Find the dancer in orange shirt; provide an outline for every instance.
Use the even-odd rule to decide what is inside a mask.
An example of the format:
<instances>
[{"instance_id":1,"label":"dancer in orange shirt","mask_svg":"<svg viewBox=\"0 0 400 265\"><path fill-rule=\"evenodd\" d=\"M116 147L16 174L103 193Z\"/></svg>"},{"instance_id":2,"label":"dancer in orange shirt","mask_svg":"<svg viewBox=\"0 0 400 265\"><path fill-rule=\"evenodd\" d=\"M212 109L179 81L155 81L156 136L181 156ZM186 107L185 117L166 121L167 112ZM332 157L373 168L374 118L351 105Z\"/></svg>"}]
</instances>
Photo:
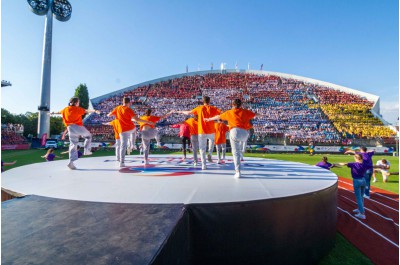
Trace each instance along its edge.
<instances>
[{"instance_id":1,"label":"dancer in orange shirt","mask_svg":"<svg viewBox=\"0 0 400 265\"><path fill-rule=\"evenodd\" d=\"M145 110L145 115L140 117L141 120L146 121L143 123L144 122L139 122L140 126L140 130L142 135L142 143L144 155L144 161L145 165L149 165L149 159L148 159L150 147L150 140L154 138L156 139L158 147L159 146L161 146L160 140L160 136L158 133L157 129L155 129L155 123L164 118L165 118L174 113L174 111L169 112L163 116L152 116L151 114L152 110L150 109Z\"/></svg>"},{"instance_id":2,"label":"dancer in orange shirt","mask_svg":"<svg viewBox=\"0 0 400 265\"><path fill-rule=\"evenodd\" d=\"M227 120L230 130L230 140L234 162L235 168L235 178L240 178L241 174L240 169L240 161L242 149L241 148L243 143L242 142L247 140L249 134L249 130L251 127L250 120L254 118L256 115L255 113L249 110L241 108L242 102L240 99L235 99L232 104L232 109L225 112L220 115L215 116L211 118L207 118L204 120L208 121L219 120L217 119Z\"/></svg>"},{"instance_id":3,"label":"dancer in orange shirt","mask_svg":"<svg viewBox=\"0 0 400 265\"><path fill-rule=\"evenodd\" d=\"M218 157L217 163L221 165L221 156L223 161L224 159L225 161L226 151L226 134L229 130L229 128L223 121L219 119L215 124L215 131L216 129L215 138L215 142L217 153L217 159Z\"/></svg>"},{"instance_id":4,"label":"dancer in orange shirt","mask_svg":"<svg viewBox=\"0 0 400 265\"><path fill-rule=\"evenodd\" d=\"M120 155L121 143L119 132L121 131L121 128L118 120L116 119L115 119L110 122L106 123L103 123L103 125L111 125L113 128L114 133L116 142L115 145L115 151L116 159L119 163L120 159Z\"/></svg>"},{"instance_id":5,"label":"dancer in orange shirt","mask_svg":"<svg viewBox=\"0 0 400 265\"><path fill-rule=\"evenodd\" d=\"M198 132L198 116L196 115L193 116L195 117L187 119L187 120L183 122L188 126L190 133L190 139L192 147L193 155L193 162L194 166L197 166L198 160L197 153L199 149Z\"/></svg>"},{"instance_id":6,"label":"dancer in orange shirt","mask_svg":"<svg viewBox=\"0 0 400 265\"><path fill-rule=\"evenodd\" d=\"M214 122L210 121L206 121L206 119L212 117L221 113L221 110L215 107L210 105L210 98L207 96L203 96L203 105L197 107L190 111L177 111L179 113L187 115L191 114L198 115L198 134L200 154L201 156L202 168L203 170L207 169L206 162L207 143L207 139L209 139L208 161L212 163L212 152L214 148L215 135L215 131Z\"/></svg>"},{"instance_id":7,"label":"dancer in orange shirt","mask_svg":"<svg viewBox=\"0 0 400 265\"><path fill-rule=\"evenodd\" d=\"M90 132L83 126L82 118L83 114L97 112L95 113L100 114L100 111L96 110L87 110L83 108L79 107L80 101L78 97L72 97L69 103L69 106L65 108L59 112L53 112L50 114L61 114L64 123L67 128L69 136L70 141L69 150L69 163L67 166L71 169L75 171L76 167L73 162L78 159L78 153L77 148L79 141L79 136L85 138L84 145L84 155L91 155L91 144L92 136Z\"/></svg>"},{"instance_id":8,"label":"dancer in orange shirt","mask_svg":"<svg viewBox=\"0 0 400 265\"><path fill-rule=\"evenodd\" d=\"M134 144L136 140L136 132L134 123L131 121L133 120L137 122L147 123L154 126L154 123L150 121L142 120L136 116L134 112L131 108L131 103L130 98L124 97L123 100L123 104L113 109L107 116L112 117L110 116L115 116L119 123L120 129L119 135L121 140L119 162L120 167L125 167L125 156L127 149L128 141L130 137L130 142Z\"/></svg>"}]
</instances>

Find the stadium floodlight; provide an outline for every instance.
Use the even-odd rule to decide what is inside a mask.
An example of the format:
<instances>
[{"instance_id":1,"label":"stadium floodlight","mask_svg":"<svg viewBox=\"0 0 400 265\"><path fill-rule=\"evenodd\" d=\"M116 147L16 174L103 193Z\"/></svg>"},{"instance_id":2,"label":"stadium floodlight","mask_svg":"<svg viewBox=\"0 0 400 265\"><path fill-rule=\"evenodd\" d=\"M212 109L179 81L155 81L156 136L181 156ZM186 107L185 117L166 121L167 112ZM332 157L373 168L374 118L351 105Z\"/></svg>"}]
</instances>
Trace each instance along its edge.
<instances>
[{"instance_id":1,"label":"stadium floodlight","mask_svg":"<svg viewBox=\"0 0 400 265\"><path fill-rule=\"evenodd\" d=\"M31 10L34 13L41 16L46 14L45 22L44 41L43 45L42 68L40 99L40 104L38 107L39 112L38 129L38 137L43 137L41 136L46 133L48 137L50 133L50 116L48 115L50 110L51 66L52 36L52 19L53 15L57 20L64 22L70 19L72 12L72 5L66 0L27 0Z\"/></svg>"},{"instance_id":2,"label":"stadium floodlight","mask_svg":"<svg viewBox=\"0 0 400 265\"><path fill-rule=\"evenodd\" d=\"M9 86L13 86L12 85L9 81L1 80L1 87Z\"/></svg>"}]
</instances>

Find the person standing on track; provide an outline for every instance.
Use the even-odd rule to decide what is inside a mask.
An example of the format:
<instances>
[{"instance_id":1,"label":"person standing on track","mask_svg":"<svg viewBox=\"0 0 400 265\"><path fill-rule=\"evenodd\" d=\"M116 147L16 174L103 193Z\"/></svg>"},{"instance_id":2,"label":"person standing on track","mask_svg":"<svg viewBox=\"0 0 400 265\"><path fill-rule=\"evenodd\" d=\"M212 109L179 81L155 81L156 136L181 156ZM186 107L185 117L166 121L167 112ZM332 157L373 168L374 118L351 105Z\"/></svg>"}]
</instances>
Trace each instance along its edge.
<instances>
[{"instance_id":1,"label":"person standing on track","mask_svg":"<svg viewBox=\"0 0 400 265\"><path fill-rule=\"evenodd\" d=\"M128 139L130 138L131 143L135 143L136 135L135 124L131 121L133 120L137 122L148 123L146 124L154 125L154 123L150 121L142 120L136 116L134 112L131 108L131 103L130 98L124 97L123 100L123 104L113 109L107 116L112 117L110 116L115 116L119 123L120 129L119 135L121 140L120 151L120 157L119 155L120 160L119 167L125 167L125 155L127 151Z\"/></svg>"},{"instance_id":2,"label":"person standing on track","mask_svg":"<svg viewBox=\"0 0 400 265\"><path fill-rule=\"evenodd\" d=\"M221 110L214 106L210 106L210 97L204 95L203 100L203 105L199 106L195 108L190 111L178 111L177 113L185 114L186 115L192 114L198 116L198 139L202 165L202 169L205 170L207 169L206 161L207 145L207 138L209 141L209 148L207 157L209 162L212 162L212 152L214 148L215 134L215 129L213 121L206 121L206 119L212 117L221 113Z\"/></svg>"},{"instance_id":3,"label":"person standing on track","mask_svg":"<svg viewBox=\"0 0 400 265\"><path fill-rule=\"evenodd\" d=\"M227 120L230 130L230 140L235 168L235 173L234 178L241 178L240 166L240 162L243 142L247 140L249 134L249 130L251 127L250 120L254 118L257 114L249 110L241 108L242 102L240 99L235 99L232 104L232 109L214 117L204 119L207 121L212 121L220 119L223 120Z\"/></svg>"},{"instance_id":4,"label":"person standing on track","mask_svg":"<svg viewBox=\"0 0 400 265\"><path fill-rule=\"evenodd\" d=\"M345 154L349 154L350 153L355 154L359 154L363 157L363 161L365 162L367 169L365 173L366 186L365 190L365 194L363 194L363 196L369 199L370 197L370 185L373 172L373 167L372 156L374 155L374 151L367 151L367 148L363 146L363 147L360 148L360 152L356 152L352 150L346 151Z\"/></svg>"},{"instance_id":5,"label":"person standing on track","mask_svg":"<svg viewBox=\"0 0 400 265\"><path fill-rule=\"evenodd\" d=\"M84 155L91 155L91 144L92 136L90 132L83 126L82 116L87 113L94 113L100 114L100 111L96 110L87 110L81 107L79 107L80 101L78 97L74 97L70 99L69 106L65 108L59 112L53 112L50 114L61 114L64 123L67 128L69 136L70 143L69 148L69 163L67 166L71 169L75 171L76 167L73 162L78 159L78 155L77 148L79 141L79 137L83 137L85 139L84 144Z\"/></svg>"},{"instance_id":6,"label":"person standing on track","mask_svg":"<svg viewBox=\"0 0 400 265\"><path fill-rule=\"evenodd\" d=\"M358 208L352 211L355 213L355 217L362 219L366 219L365 211L364 206L364 199L363 195L367 186L365 177L365 173L368 168L368 166L363 158L362 154L355 154L354 156L355 162L351 163L339 163L336 165L346 166L351 168L351 173L353 180L353 186Z\"/></svg>"}]
</instances>

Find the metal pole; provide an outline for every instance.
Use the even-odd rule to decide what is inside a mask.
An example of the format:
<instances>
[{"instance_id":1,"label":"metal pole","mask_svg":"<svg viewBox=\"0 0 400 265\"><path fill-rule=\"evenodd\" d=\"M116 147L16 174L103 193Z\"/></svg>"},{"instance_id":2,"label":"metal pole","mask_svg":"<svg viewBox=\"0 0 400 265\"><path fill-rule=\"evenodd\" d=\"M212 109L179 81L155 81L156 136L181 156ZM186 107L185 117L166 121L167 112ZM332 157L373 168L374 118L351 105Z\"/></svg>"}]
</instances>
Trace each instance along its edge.
<instances>
[{"instance_id":1,"label":"metal pole","mask_svg":"<svg viewBox=\"0 0 400 265\"><path fill-rule=\"evenodd\" d=\"M52 42L52 33L53 15L50 7L47 12L45 21L44 42L43 46L42 69L41 83L40 100L40 104L38 108L39 112L38 127L38 137L40 138L45 132L49 138L50 134L50 118L49 114L50 108L50 100L51 78L51 64ZM53 0L49 0L49 6L51 7Z\"/></svg>"}]
</instances>

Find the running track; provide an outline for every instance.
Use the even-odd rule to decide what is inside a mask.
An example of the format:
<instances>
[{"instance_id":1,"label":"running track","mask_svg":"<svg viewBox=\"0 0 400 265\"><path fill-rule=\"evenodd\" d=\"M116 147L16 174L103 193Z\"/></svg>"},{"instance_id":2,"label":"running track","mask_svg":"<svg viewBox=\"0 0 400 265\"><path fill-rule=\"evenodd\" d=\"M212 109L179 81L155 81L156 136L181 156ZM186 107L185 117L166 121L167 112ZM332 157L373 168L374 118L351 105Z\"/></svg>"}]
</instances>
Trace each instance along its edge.
<instances>
[{"instance_id":1,"label":"running track","mask_svg":"<svg viewBox=\"0 0 400 265\"><path fill-rule=\"evenodd\" d=\"M386 265L399 264L399 196L400 195L376 188L371 187L371 199L364 199L366 214L366 219L362 220L354 217L352 210L358 208L353 190L352 180L339 177L338 188L338 217L337 230L349 241L354 245L375 264L380 265Z\"/></svg>"}]
</instances>

